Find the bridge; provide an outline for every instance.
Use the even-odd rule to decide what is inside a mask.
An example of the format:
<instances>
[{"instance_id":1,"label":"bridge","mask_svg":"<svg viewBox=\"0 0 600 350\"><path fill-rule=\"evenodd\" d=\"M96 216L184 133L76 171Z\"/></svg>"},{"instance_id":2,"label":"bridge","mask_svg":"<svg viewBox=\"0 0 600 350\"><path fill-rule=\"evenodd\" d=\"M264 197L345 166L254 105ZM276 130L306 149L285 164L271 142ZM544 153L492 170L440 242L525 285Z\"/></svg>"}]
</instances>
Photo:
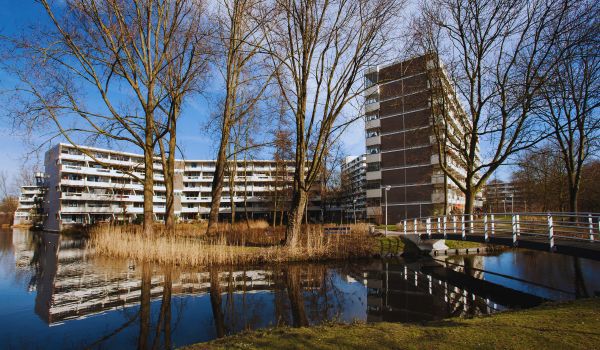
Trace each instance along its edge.
<instances>
[{"instance_id":1,"label":"bridge","mask_svg":"<svg viewBox=\"0 0 600 350\"><path fill-rule=\"evenodd\" d=\"M405 237L413 241L420 242L424 240L460 240L546 251L596 260L600 260L600 213L488 213L485 214L433 216L410 220L404 220L397 224L398 231L385 232L392 235Z\"/></svg>"}]
</instances>

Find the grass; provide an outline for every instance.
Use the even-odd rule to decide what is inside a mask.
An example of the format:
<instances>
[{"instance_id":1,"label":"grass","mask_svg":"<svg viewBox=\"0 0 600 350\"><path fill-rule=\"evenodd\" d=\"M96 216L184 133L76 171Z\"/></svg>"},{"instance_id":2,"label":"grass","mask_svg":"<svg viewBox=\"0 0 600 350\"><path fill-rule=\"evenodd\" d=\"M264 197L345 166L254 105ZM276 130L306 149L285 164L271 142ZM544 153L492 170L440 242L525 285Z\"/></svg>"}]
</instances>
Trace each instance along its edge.
<instances>
[{"instance_id":1,"label":"grass","mask_svg":"<svg viewBox=\"0 0 600 350\"><path fill-rule=\"evenodd\" d=\"M387 227L388 230L391 231L396 231L398 230L398 226L396 225L392 225L388 224ZM377 228L375 229L381 230L385 230L386 226L387 225L379 225L375 227Z\"/></svg>"},{"instance_id":2,"label":"grass","mask_svg":"<svg viewBox=\"0 0 600 350\"><path fill-rule=\"evenodd\" d=\"M474 242L458 240L446 240L445 243L448 247L450 249L468 249L481 247L486 245L485 244Z\"/></svg>"},{"instance_id":3,"label":"grass","mask_svg":"<svg viewBox=\"0 0 600 350\"><path fill-rule=\"evenodd\" d=\"M222 229L215 237L209 237L191 227L181 227L176 230L176 234L168 234L162 226L155 228L155 234L151 236L142 235L142 227L133 225L121 226L104 225L91 228L88 246L94 254L101 256L155 262L161 264L173 264L184 266L232 265L270 263L298 261L317 261L368 257L373 254L373 238L369 236L367 226L358 225L351 228L351 234L324 234L321 226L313 225L305 227L296 247L287 247L280 244L284 234L283 229L266 229L260 225L250 226L245 224Z\"/></svg>"},{"instance_id":4,"label":"grass","mask_svg":"<svg viewBox=\"0 0 600 350\"><path fill-rule=\"evenodd\" d=\"M600 298L595 298L560 304L550 304L529 310L504 312L490 316L470 319L455 318L421 325L409 324L387 323L341 325L328 325L305 328L283 328L255 331L226 338L208 343L192 345L189 349L314 349L328 350L333 349L597 349L600 343Z\"/></svg>"},{"instance_id":5,"label":"grass","mask_svg":"<svg viewBox=\"0 0 600 350\"><path fill-rule=\"evenodd\" d=\"M404 251L405 245L403 240L396 236L390 237L380 237L375 238L373 248L373 253L382 256L391 255L389 254L396 255L401 253Z\"/></svg>"},{"instance_id":6,"label":"grass","mask_svg":"<svg viewBox=\"0 0 600 350\"><path fill-rule=\"evenodd\" d=\"M383 256L390 255L396 255L400 254L404 252L406 246L404 241L399 236L395 236L385 237L381 236L374 239L373 244L373 254ZM483 245L481 243L465 241L450 240L446 240L445 242L449 249L468 249L480 247Z\"/></svg>"}]
</instances>

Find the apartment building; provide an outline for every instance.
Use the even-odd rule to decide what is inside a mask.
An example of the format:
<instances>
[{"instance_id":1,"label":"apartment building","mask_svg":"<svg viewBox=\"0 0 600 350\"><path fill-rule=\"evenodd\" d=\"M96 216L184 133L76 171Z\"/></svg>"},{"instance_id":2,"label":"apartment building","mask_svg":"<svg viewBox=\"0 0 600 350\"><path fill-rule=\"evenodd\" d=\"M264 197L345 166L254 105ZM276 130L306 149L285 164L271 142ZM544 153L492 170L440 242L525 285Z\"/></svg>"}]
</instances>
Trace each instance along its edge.
<instances>
[{"instance_id":1,"label":"apartment building","mask_svg":"<svg viewBox=\"0 0 600 350\"><path fill-rule=\"evenodd\" d=\"M365 191L366 179L366 155L361 155L359 156L349 156L344 159L341 167L343 194L343 205L347 220L353 220L356 215L356 220L364 220L366 217L366 195Z\"/></svg>"},{"instance_id":2,"label":"apartment building","mask_svg":"<svg viewBox=\"0 0 600 350\"><path fill-rule=\"evenodd\" d=\"M518 212L527 211L527 204L522 194L522 191L512 182L507 182L500 180L492 180L487 183L484 192L484 208L486 212L504 213L511 212Z\"/></svg>"},{"instance_id":3,"label":"apartment building","mask_svg":"<svg viewBox=\"0 0 600 350\"><path fill-rule=\"evenodd\" d=\"M43 213L43 204L46 191L45 182L45 174L39 172L35 174L35 184L22 186L18 206L15 212L13 225L18 226L37 226L42 224L44 216Z\"/></svg>"},{"instance_id":4,"label":"apartment building","mask_svg":"<svg viewBox=\"0 0 600 350\"><path fill-rule=\"evenodd\" d=\"M366 71L364 76L366 87L365 95L366 165L366 203L367 217L374 221L383 222L387 197L388 222L394 223L401 220L463 210L464 198L457 186L445 175L440 166L437 148L437 139L434 132L434 111L431 101L437 101L438 97L432 88L428 74L439 66L432 55L425 55L389 65L374 67ZM453 124L452 134L460 135L467 120L464 112L455 96L453 89L447 84L444 97L450 97L452 112L458 122ZM455 159L447 159L447 163L459 177L467 174Z\"/></svg>"},{"instance_id":5,"label":"apartment building","mask_svg":"<svg viewBox=\"0 0 600 350\"><path fill-rule=\"evenodd\" d=\"M43 229L59 231L71 225L84 225L109 221L134 221L143 214L143 155L90 147L77 147L67 144L58 144L46 152L44 185L36 187L35 191L43 191ZM221 200L220 216L224 219L234 212L241 217L269 219L274 209L281 211L282 206L274 207L272 198L274 192L283 192L282 189L290 186L294 171L293 163L289 161L283 165L269 160L254 160L238 163L235 169L231 189L228 172ZM208 217L211 198L211 186L215 169L215 160L176 160L174 181L175 213L183 221L203 219ZM156 221L164 220L166 204L164 176L160 160L156 159L154 165L154 185L153 210ZM308 220L317 221L320 216L320 198L312 196L307 212ZM25 194L30 189L25 188L21 199L29 198ZM78 149L84 149L94 157L85 154ZM20 205L26 206L26 199Z\"/></svg>"}]
</instances>

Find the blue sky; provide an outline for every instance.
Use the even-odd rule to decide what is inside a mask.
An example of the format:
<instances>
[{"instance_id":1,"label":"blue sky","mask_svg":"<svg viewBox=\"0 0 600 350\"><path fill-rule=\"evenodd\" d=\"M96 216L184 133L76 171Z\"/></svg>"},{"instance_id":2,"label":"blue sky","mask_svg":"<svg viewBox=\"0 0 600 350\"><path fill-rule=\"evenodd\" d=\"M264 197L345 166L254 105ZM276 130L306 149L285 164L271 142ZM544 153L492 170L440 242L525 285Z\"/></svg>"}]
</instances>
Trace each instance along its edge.
<instances>
[{"instance_id":1,"label":"blue sky","mask_svg":"<svg viewBox=\"0 0 600 350\"><path fill-rule=\"evenodd\" d=\"M215 103L220 88L216 74L205 87L206 93L202 96L198 96L187 100L178 129L178 142L185 158L190 159L213 159L216 151L214 136L209 134L204 127L212 113L216 112ZM25 156L29 155L33 146L43 145L42 150L49 148L45 143L47 136L40 135L34 136L29 144L25 143L14 129L5 108L0 108L0 171L17 174ZM17 35L31 25L43 25L48 22L43 8L32 0L0 0L0 34L7 36ZM345 132L341 139L345 155L363 154L365 150L364 125L363 119L357 119ZM0 93L5 94L15 86L15 81L11 76L0 70ZM498 178L507 178L509 173L509 167L503 167L499 172ZM116 147L123 150L138 152L140 151L127 144ZM6 95L0 95L0 101L6 102ZM354 109L350 108L347 113L359 113ZM269 158L269 152L262 154L262 158ZM89 104L94 104L98 102L90 99ZM38 152L38 156L43 157L43 152ZM62 141L57 138L54 143ZM486 145L481 147L485 151ZM54 2L60 4L61 0Z\"/></svg>"},{"instance_id":2,"label":"blue sky","mask_svg":"<svg viewBox=\"0 0 600 350\"><path fill-rule=\"evenodd\" d=\"M206 131L204 126L215 109L216 92L220 89L217 82L206 86L206 94L187 101L178 129L178 138L181 149L186 159L208 159L213 158L216 151L214 141ZM29 155L32 146L38 146L43 144L47 137L40 135L33 137L31 145L25 142L15 131L5 109L0 108L0 170L15 174L22 163L25 156ZM43 25L48 22L43 8L32 0L0 0L0 34L8 36L17 35L31 25ZM359 154L364 152L364 126L361 119L348 128L343 137L344 149L347 154ZM5 72L0 71L0 91L5 94L15 86L15 80ZM140 152L128 145L122 145L118 148L136 152ZM57 139L54 143L61 141ZM49 147L44 145L43 149Z\"/></svg>"}]
</instances>

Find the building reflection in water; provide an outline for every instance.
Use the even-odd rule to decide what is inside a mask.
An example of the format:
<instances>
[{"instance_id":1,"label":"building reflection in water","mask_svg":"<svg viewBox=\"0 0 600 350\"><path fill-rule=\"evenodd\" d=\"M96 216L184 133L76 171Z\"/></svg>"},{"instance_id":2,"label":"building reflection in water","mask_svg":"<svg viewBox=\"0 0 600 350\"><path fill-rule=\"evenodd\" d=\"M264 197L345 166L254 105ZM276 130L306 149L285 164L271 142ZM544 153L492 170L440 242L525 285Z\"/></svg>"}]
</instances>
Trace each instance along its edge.
<instances>
[{"instance_id":1,"label":"building reflection in water","mask_svg":"<svg viewBox=\"0 0 600 350\"><path fill-rule=\"evenodd\" d=\"M240 270L236 268L211 268L198 271L133 262L98 258L86 253L85 242L51 233L26 233L28 244L18 243L18 263L31 270L31 289L36 290L35 313L49 325L59 325L67 320L80 319L111 312L121 312L125 314L123 325L112 325L112 329L85 346L96 346L132 326L138 329L137 348L170 348L183 343L174 344L172 337L184 316L193 312L212 315L212 325L198 324L198 333L205 333L205 340L255 328L283 325L300 326L319 323L325 320L338 319L346 322L366 319L366 290L362 284L350 277L343 280L339 277L361 273L351 263L343 266L315 265L276 265L263 268ZM210 307L192 310L185 305L193 299L208 300Z\"/></svg>"},{"instance_id":2,"label":"building reflection in water","mask_svg":"<svg viewBox=\"0 0 600 350\"><path fill-rule=\"evenodd\" d=\"M170 348L212 339L246 330L280 325L303 326L330 320L348 322L355 320L372 321L416 322L441 319L453 316L469 316L487 314L507 308L534 306L552 297L521 287L511 289L509 283L499 283L498 275L487 273L488 263L492 269L500 265L493 257L474 256L437 259L423 259L413 262L401 260L375 260L334 265L320 264L282 264L249 269L227 268L186 269L120 260L97 258L85 251L85 242L51 233L16 232L12 233L12 244L0 239L2 256L12 252L17 270L29 271L28 290L35 291L35 313L49 325L58 327L68 320L107 317L104 327L92 330L77 345L88 347L122 345L125 340L128 347L149 348ZM591 292L585 281L586 270L580 266L574 285L578 295ZM572 272L548 284L559 289L573 283ZM540 274L527 266L514 273L522 279ZM118 322L107 318L118 313Z\"/></svg>"}]
</instances>

